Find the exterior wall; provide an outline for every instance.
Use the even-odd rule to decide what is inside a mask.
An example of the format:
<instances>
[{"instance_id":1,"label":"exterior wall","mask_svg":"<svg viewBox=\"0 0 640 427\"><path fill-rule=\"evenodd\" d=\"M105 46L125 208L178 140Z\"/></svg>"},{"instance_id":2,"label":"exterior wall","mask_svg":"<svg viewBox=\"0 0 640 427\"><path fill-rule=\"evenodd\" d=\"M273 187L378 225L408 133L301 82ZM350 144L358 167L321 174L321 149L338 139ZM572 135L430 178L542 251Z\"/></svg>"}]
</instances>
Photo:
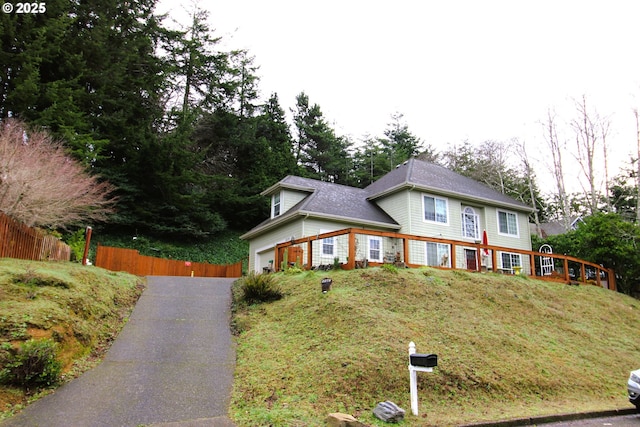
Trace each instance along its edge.
<instances>
[{"instance_id":1,"label":"exterior wall","mask_svg":"<svg viewBox=\"0 0 640 427\"><path fill-rule=\"evenodd\" d=\"M462 241L476 242L476 239L463 237L463 228L462 213L466 207L472 207L478 217L479 227L479 235L477 241L481 240L483 231L487 230L488 244L526 250L531 250L531 237L529 233L528 217L526 213L468 203L460 200L414 190L405 190L376 201L378 205L401 225L400 233ZM434 196L446 200L447 204L448 222L444 224L424 220L424 206L423 195ZM498 232L498 210L516 214L518 223L518 237L503 235Z\"/></svg>"},{"instance_id":2,"label":"exterior wall","mask_svg":"<svg viewBox=\"0 0 640 427\"><path fill-rule=\"evenodd\" d=\"M482 206L451 198L414 190L405 190L390 195L375 202L401 225L400 233L475 243L480 241L485 230L488 237L488 244L523 250L531 250L531 237L529 233L528 217L526 213L489 206ZM260 272L263 268L268 266L268 260L275 258L275 245L288 240L325 233L350 227L352 225L343 222L301 217L296 220L251 240L250 249L249 269ZM322 240L312 243L312 266L333 264L335 258L342 263L348 262L348 241L346 236L337 236L324 249ZM401 242L391 238L381 238L381 256L383 260L399 253L402 260L412 264L428 265L426 242L409 241L409 259L405 260ZM424 195L433 196L447 201L447 224L424 220ZM462 213L466 207L471 207L477 216L478 228L478 238L464 238ZM518 235L505 235L499 231L498 215L500 211L516 216ZM281 194L282 213L302 200L308 193L291 190L283 190ZM373 262L369 253L370 239L363 233L356 237L356 261L366 260ZM479 259L481 267L493 270L511 268L503 265L501 253L497 253L497 266L492 265L491 255ZM466 252L464 246L456 246L456 265L451 265L451 258L448 267L463 269L467 268ZM528 257L523 255L519 258L523 273L530 270ZM308 245L300 245L303 251L303 265L308 261ZM326 254L332 245L332 251Z\"/></svg>"},{"instance_id":3,"label":"exterior wall","mask_svg":"<svg viewBox=\"0 0 640 427\"><path fill-rule=\"evenodd\" d=\"M283 189L281 193L281 198L282 208L281 213L282 215L302 200L309 195L309 193L287 189Z\"/></svg>"},{"instance_id":4,"label":"exterior wall","mask_svg":"<svg viewBox=\"0 0 640 427\"><path fill-rule=\"evenodd\" d=\"M492 207L488 207L484 210L487 212L487 219L486 223L488 236L488 243L492 245L508 247L525 250L531 250L531 238L527 214L506 209ZM517 214L518 226L518 237L504 235L499 233L498 226L498 211L511 212Z\"/></svg>"},{"instance_id":5,"label":"exterior wall","mask_svg":"<svg viewBox=\"0 0 640 427\"><path fill-rule=\"evenodd\" d=\"M404 261L404 253L402 241L396 238L373 236L366 235L364 232L356 234L356 261L381 262L394 259L399 253L400 259ZM372 238L377 239L380 243L380 255L378 259L373 259L371 256L371 252L372 248L371 243Z\"/></svg>"},{"instance_id":6,"label":"exterior wall","mask_svg":"<svg viewBox=\"0 0 640 427\"><path fill-rule=\"evenodd\" d=\"M323 253L322 246L323 240L313 241L312 248L313 255L312 260L313 266L333 264L334 258L338 258L338 262L345 263L348 261L348 235L334 237L334 253L330 255ZM330 221L313 218L304 219L303 236L313 236L324 233L340 230L351 227L353 225L335 221ZM356 260L363 260L366 256L368 245L368 239L363 235L357 235L356 240ZM395 245L387 242L390 240L396 241L393 239L383 239L383 252L394 250ZM302 245L306 257L307 248L306 245ZM376 228L372 227L371 229L382 230L381 228Z\"/></svg>"},{"instance_id":7,"label":"exterior wall","mask_svg":"<svg viewBox=\"0 0 640 427\"><path fill-rule=\"evenodd\" d=\"M409 213L412 202L411 197L413 194L409 191L402 191L374 201L377 205L400 224L403 227L397 232L411 234L411 218L416 215L413 212Z\"/></svg>"},{"instance_id":8,"label":"exterior wall","mask_svg":"<svg viewBox=\"0 0 640 427\"><path fill-rule=\"evenodd\" d=\"M262 272L264 267L269 267L268 260L275 259L275 246L279 243L308 236L315 236L319 234L340 230L353 226L343 222L300 217L300 218L250 240L249 249L249 271ZM312 262L313 266L332 264L337 256L339 262L344 263L348 262L348 235L334 237L334 244L335 250L332 255L322 254L322 240L314 241L312 245ZM303 265L307 263L308 255L308 248L306 244L300 245L303 251L302 260ZM383 249L389 251L394 250L395 245L389 244ZM379 228L371 228L379 230Z\"/></svg>"},{"instance_id":9,"label":"exterior wall","mask_svg":"<svg viewBox=\"0 0 640 427\"><path fill-rule=\"evenodd\" d=\"M297 238L302 237L302 221L298 220L286 224L273 230L271 230L257 237L251 239L249 243L249 255L248 271L262 272L263 268L268 266L268 260L273 260L275 257L275 245L282 242L290 240L292 237ZM267 257L270 252L271 256Z\"/></svg>"}]
</instances>

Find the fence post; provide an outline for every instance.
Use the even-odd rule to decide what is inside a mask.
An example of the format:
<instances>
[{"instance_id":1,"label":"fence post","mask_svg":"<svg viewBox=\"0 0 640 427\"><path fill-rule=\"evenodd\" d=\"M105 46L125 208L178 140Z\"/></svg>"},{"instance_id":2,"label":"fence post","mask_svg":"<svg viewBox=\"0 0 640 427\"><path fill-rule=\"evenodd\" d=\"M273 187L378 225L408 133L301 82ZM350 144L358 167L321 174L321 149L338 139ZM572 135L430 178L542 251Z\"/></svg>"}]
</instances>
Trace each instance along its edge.
<instances>
[{"instance_id":1,"label":"fence post","mask_svg":"<svg viewBox=\"0 0 640 427\"><path fill-rule=\"evenodd\" d=\"M86 232L85 245L82 262L82 265L87 265L87 259L89 250L92 231L92 227L88 226L87 225Z\"/></svg>"}]
</instances>

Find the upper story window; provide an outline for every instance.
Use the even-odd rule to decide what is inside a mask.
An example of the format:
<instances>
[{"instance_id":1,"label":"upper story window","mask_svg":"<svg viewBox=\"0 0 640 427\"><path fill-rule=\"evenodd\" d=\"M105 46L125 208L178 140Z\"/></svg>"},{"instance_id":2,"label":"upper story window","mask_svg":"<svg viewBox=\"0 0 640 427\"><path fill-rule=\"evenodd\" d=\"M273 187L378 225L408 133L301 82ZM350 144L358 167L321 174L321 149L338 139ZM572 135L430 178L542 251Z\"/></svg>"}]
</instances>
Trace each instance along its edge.
<instances>
[{"instance_id":1,"label":"upper story window","mask_svg":"<svg viewBox=\"0 0 640 427\"><path fill-rule=\"evenodd\" d=\"M280 215L281 211L281 193L277 193L272 196L272 218L274 218Z\"/></svg>"},{"instance_id":2,"label":"upper story window","mask_svg":"<svg viewBox=\"0 0 640 427\"><path fill-rule=\"evenodd\" d=\"M518 217L516 213L498 210L498 229L500 234L515 237L519 237Z\"/></svg>"},{"instance_id":3,"label":"upper story window","mask_svg":"<svg viewBox=\"0 0 640 427\"><path fill-rule=\"evenodd\" d=\"M477 241L480 237L479 230L479 217L476 213L474 209L470 207L466 207L462 214L462 227L463 237L467 238L471 238Z\"/></svg>"},{"instance_id":4,"label":"upper story window","mask_svg":"<svg viewBox=\"0 0 640 427\"><path fill-rule=\"evenodd\" d=\"M448 224L448 204L447 199L435 197L435 196L424 195L423 198L424 216L424 220L444 224Z\"/></svg>"}]
</instances>

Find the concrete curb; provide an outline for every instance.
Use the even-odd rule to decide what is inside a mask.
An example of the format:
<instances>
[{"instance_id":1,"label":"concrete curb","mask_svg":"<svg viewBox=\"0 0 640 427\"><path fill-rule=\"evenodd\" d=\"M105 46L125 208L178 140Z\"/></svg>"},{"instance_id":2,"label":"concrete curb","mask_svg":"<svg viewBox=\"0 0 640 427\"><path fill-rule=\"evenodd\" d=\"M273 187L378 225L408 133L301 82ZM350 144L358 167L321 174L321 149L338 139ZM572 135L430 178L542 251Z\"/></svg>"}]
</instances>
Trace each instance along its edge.
<instances>
[{"instance_id":1,"label":"concrete curb","mask_svg":"<svg viewBox=\"0 0 640 427\"><path fill-rule=\"evenodd\" d=\"M235 424L227 417L215 417L213 418L206 418L183 421L170 422L166 423L154 423L149 425L148 427L235 427Z\"/></svg>"},{"instance_id":2,"label":"concrete curb","mask_svg":"<svg viewBox=\"0 0 640 427\"><path fill-rule=\"evenodd\" d=\"M568 421L575 421L587 419L608 417L637 414L638 410L634 408L616 409L600 411L565 414L544 416L512 419L501 421L481 422L462 425L458 427L486 427L493 426L506 427L529 426L534 426L540 424Z\"/></svg>"}]
</instances>

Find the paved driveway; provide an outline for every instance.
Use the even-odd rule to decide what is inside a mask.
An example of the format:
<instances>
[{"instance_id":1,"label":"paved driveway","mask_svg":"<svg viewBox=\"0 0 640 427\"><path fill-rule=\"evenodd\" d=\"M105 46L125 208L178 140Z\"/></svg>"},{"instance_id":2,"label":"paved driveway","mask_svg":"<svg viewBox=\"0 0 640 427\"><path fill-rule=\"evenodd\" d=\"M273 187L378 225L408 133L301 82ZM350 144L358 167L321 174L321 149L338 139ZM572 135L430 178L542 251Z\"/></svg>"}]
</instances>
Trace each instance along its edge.
<instances>
[{"instance_id":1,"label":"paved driveway","mask_svg":"<svg viewBox=\"0 0 640 427\"><path fill-rule=\"evenodd\" d=\"M232 279L150 276L147 287L136 306L130 319L100 365L29 406L18 415L1 423L1 427L18 426L41 426L54 427L167 425L174 426L233 426L227 415L235 365L235 350L229 328Z\"/></svg>"}]
</instances>

